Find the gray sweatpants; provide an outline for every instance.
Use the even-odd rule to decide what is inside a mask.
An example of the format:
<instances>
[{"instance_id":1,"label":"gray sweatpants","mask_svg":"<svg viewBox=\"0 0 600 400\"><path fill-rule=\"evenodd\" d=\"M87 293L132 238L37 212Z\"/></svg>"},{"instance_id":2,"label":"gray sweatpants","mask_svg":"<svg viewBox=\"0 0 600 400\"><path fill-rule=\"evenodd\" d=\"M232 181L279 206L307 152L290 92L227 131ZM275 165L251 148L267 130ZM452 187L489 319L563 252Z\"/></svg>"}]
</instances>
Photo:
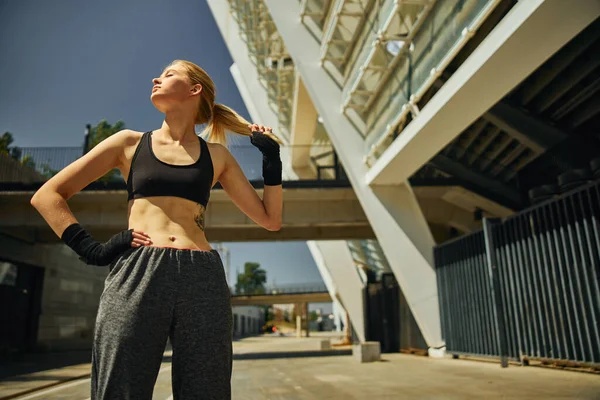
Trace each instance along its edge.
<instances>
[{"instance_id":1,"label":"gray sweatpants","mask_svg":"<svg viewBox=\"0 0 600 400\"><path fill-rule=\"evenodd\" d=\"M151 400L168 337L173 347L172 364L172 385L174 400L201 399L231 399L230 383L232 366L232 319L230 294L221 260L217 251L184 250L146 246L128 250L112 263L101 298L95 328L92 359L91 398L95 400Z\"/></svg>"}]
</instances>

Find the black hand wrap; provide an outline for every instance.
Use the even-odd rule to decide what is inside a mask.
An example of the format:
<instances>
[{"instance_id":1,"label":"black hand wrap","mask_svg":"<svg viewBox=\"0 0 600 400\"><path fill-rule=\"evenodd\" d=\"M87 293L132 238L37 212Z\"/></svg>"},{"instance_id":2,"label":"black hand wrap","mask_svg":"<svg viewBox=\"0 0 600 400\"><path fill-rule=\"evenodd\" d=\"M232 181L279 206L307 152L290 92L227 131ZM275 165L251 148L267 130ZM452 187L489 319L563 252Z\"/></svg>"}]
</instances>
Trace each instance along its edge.
<instances>
[{"instance_id":1,"label":"black hand wrap","mask_svg":"<svg viewBox=\"0 0 600 400\"><path fill-rule=\"evenodd\" d=\"M62 235L61 239L79 255L81 260L90 265L104 266L108 265L120 254L130 248L133 238L133 229L125 230L118 233L109 239L106 243L102 244L95 239L76 222L65 229Z\"/></svg>"},{"instance_id":2,"label":"black hand wrap","mask_svg":"<svg viewBox=\"0 0 600 400\"><path fill-rule=\"evenodd\" d=\"M263 174L264 184L268 186L282 185L282 163L280 157L280 148L277 142L260 132L252 132L251 143L260 150L263 155Z\"/></svg>"}]
</instances>

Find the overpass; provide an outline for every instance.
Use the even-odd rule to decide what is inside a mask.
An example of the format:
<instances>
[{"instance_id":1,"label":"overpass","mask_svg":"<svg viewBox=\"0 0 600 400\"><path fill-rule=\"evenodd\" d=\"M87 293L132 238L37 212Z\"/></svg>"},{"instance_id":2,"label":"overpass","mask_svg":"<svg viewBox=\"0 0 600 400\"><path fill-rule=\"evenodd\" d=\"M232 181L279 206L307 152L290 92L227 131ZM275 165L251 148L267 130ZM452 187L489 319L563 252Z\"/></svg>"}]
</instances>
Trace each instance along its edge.
<instances>
[{"instance_id":1,"label":"overpass","mask_svg":"<svg viewBox=\"0 0 600 400\"><path fill-rule=\"evenodd\" d=\"M235 293L232 289L232 306L239 306L261 305L284 304L299 304L318 303L331 302L332 298L325 284L323 283L313 283L300 285L296 284L288 285L279 285L266 288L263 293L247 294L241 294Z\"/></svg>"},{"instance_id":2,"label":"overpass","mask_svg":"<svg viewBox=\"0 0 600 400\"><path fill-rule=\"evenodd\" d=\"M270 305L275 304L287 304L310 303L323 303L333 301L330 295L325 288L325 292L309 293L283 294L248 295L236 295L232 296L232 306Z\"/></svg>"},{"instance_id":3,"label":"overpass","mask_svg":"<svg viewBox=\"0 0 600 400\"><path fill-rule=\"evenodd\" d=\"M206 227L210 241L265 241L292 240L373 238L373 232L351 187L298 187L284 189L284 203L282 229L277 232L270 232L257 225L238 209L222 189L213 190L206 215ZM106 240L115 233L127 227L127 194L125 190L85 190L72 197L68 202L71 209L78 220L97 240ZM0 196L0 229L10 235L39 242L58 242L58 238L39 214L28 202L34 191L1 191ZM258 189L261 196L262 189Z\"/></svg>"},{"instance_id":4,"label":"overpass","mask_svg":"<svg viewBox=\"0 0 600 400\"><path fill-rule=\"evenodd\" d=\"M277 232L269 232L255 224L234 205L224 191L217 186L212 192L206 216L206 227L209 240L216 242L255 241L369 239L374 238L374 234L355 192L347 182L331 180L318 181L299 180L284 182L284 202L282 228ZM511 214L511 209L505 206L467 189L465 183L452 179L413 180L413 189L426 219L435 236L450 227L462 232L470 232L480 227L481 223L472 216L476 209L489 210L493 216L505 216ZM70 198L68 204L78 220L97 240L106 240L116 232L126 228L127 214L127 192L121 187L94 185ZM0 184L0 231L10 236L32 242L52 243L60 241L29 202L38 185L10 184ZM262 187L254 180L254 185L262 197Z\"/></svg>"}]
</instances>

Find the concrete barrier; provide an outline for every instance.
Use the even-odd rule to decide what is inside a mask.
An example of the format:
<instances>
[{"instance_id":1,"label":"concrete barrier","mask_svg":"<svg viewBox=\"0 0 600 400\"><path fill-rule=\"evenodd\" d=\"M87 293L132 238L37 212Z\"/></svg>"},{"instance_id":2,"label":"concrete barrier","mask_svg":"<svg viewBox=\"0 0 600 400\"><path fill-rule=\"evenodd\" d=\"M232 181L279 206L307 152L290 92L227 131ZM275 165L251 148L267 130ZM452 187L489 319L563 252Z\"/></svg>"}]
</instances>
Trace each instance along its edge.
<instances>
[{"instance_id":1,"label":"concrete barrier","mask_svg":"<svg viewBox=\"0 0 600 400\"><path fill-rule=\"evenodd\" d=\"M362 342L357 344L354 344L352 349L353 357L356 361L363 363L367 362L380 361L380 342Z\"/></svg>"},{"instance_id":2,"label":"concrete barrier","mask_svg":"<svg viewBox=\"0 0 600 400\"><path fill-rule=\"evenodd\" d=\"M319 349L322 350L331 350L331 343L330 339L323 339L319 341Z\"/></svg>"}]
</instances>

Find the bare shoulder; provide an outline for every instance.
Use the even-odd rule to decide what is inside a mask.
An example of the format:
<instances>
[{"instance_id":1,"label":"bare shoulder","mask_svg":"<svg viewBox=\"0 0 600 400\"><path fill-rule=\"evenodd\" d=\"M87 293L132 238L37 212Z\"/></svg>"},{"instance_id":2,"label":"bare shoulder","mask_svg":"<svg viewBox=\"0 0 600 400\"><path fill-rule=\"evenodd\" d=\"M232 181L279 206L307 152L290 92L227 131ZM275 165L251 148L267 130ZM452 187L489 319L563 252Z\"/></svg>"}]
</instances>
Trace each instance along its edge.
<instances>
[{"instance_id":1,"label":"bare shoulder","mask_svg":"<svg viewBox=\"0 0 600 400\"><path fill-rule=\"evenodd\" d=\"M129 146L136 145L144 134L145 133L128 129L124 129L112 135L118 137L124 146Z\"/></svg>"},{"instance_id":2,"label":"bare shoulder","mask_svg":"<svg viewBox=\"0 0 600 400\"><path fill-rule=\"evenodd\" d=\"M214 163L224 163L231 155L228 148L218 143L207 142L208 148Z\"/></svg>"},{"instance_id":3,"label":"bare shoulder","mask_svg":"<svg viewBox=\"0 0 600 400\"><path fill-rule=\"evenodd\" d=\"M131 160L135 152L136 148L144 134L144 132L135 131L133 130L125 129L118 132L113 135L117 139L119 143L122 147L125 160Z\"/></svg>"},{"instance_id":4,"label":"bare shoulder","mask_svg":"<svg viewBox=\"0 0 600 400\"><path fill-rule=\"evenodd\" d=\"M207 142L208 147L213 165L214 171L214 179L213 184L221 179L223 173L226 169L228 164L230 164L230 160L233 158L227 147L217 143L213 143Z\"/></svg>"},{"instance_id":5,"label":"bare shoulder","mask_svg":"<svg viewBox=\"0 0 600 400\"><path fill-rule=\"evenodd\" d=\"M107 143L105 145L113 147L119 147L126 148L133 145L137 144L143 135L143 132L140 132L128 129L124 129L113 134L102 141Z\"/></svg>"}]
</instances>

